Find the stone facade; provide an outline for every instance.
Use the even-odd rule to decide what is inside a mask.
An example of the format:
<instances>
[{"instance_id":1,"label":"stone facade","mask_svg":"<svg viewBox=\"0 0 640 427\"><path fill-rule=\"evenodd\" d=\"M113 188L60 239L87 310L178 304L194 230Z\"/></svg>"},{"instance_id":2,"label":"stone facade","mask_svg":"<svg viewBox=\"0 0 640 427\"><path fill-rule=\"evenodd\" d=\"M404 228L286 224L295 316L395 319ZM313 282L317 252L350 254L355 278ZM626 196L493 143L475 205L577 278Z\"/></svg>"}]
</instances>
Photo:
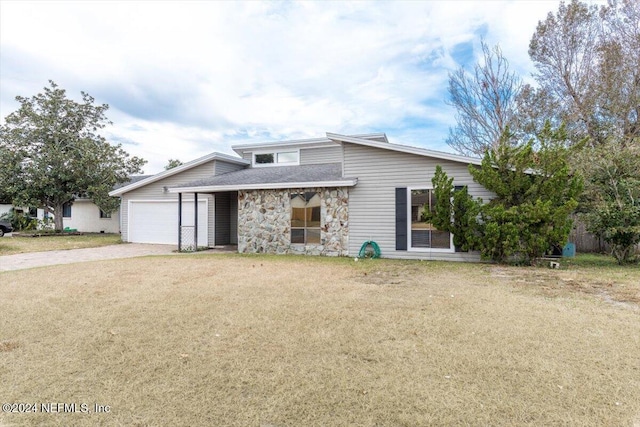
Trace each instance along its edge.
<instances>
[{"instance_id":1,"label":"stone facade","mask_svg":"<svg viewBox=\"0 0 640 427\"><path fill-rule=\"evenodd\" d=\"M348 188L307 188L305 189L268 190L247 190L238 192L238 253L304 254L313 255L344 256L348 255ZM300 193L302 192L318 192L321 197L321 243L307 245L291 243L291 193Z\"/></svg>"}]
</instances>

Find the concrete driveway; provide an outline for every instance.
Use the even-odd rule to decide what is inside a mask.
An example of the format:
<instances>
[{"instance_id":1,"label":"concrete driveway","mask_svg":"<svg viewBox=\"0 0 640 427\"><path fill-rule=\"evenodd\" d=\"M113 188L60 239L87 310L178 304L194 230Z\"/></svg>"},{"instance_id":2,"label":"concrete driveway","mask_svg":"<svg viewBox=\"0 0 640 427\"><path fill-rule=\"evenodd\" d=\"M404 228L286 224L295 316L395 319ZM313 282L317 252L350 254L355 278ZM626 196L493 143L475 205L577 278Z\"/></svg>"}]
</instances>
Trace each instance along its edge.
<instances>
[{"instance_id":1,"label":"concrete driveway","mask_svg":"<svg viewBox=\"0 0 640 427\"><path fill-rule=\"evenodd\" d=\"M128 243L92 248L77 249L27 253L11 255L0 256L0 271L5 271L25 269L36 267L61 264L67 264L90 261L111 259L128 258L151 255L177 255L175 245L140 244L132 243Z\"/></svg>"}]
</instances>

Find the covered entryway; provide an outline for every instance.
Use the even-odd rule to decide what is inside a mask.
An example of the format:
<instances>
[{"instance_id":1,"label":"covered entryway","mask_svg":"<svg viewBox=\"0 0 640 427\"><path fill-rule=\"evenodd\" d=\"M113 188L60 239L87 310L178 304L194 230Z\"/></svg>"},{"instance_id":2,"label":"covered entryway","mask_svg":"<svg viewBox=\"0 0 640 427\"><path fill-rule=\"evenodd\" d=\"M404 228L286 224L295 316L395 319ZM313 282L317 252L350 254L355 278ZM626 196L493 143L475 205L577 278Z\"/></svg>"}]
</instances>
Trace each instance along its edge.
<instances>
[{"instance_id":1,"label":"covered entryway","mask_svg":"<svg viewBox=\"0 0 640 427\"><path fill-rule=\"evenodd\" d=\"M177 224L178 212L178 200L162 201L129 201L129 202L128 241L137 243L178 244L178 228ZM200 199L198 203L198 246L208 246L208 199ZM194 200L185 199L182 205L182 225L194 227Z\"/></svg>"},{"instance_id":2,"label":"covered entryway","mask_svg":"<svg viewBox=\"0 0 640 427\"><path fill-rule=\"evenodd\" d=\"M231 191L229 192L219 192L214 194L215 202L215 246L238 245L237 232L238 206L238 191Z\"/></svg>"}]
</instances>

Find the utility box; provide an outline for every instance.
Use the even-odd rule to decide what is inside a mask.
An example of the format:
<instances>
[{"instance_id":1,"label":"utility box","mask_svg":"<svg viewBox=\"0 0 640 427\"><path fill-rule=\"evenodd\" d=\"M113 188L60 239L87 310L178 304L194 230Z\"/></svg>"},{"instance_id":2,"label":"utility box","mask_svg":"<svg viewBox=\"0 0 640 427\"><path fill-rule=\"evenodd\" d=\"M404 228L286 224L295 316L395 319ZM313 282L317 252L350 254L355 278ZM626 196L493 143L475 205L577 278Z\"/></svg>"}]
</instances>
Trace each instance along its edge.
<instances>
[{"instance_id":1,"label":"utility box","mask_svg":"<svg viewBox=\"0 0 640 427\"><path fill-rule=\"evenodd\" d=\"M562 256L565 257L575 257L576 252L576 248L574 243L567 243L564 247L562 251Z\"/></svg>"}]
</instances>

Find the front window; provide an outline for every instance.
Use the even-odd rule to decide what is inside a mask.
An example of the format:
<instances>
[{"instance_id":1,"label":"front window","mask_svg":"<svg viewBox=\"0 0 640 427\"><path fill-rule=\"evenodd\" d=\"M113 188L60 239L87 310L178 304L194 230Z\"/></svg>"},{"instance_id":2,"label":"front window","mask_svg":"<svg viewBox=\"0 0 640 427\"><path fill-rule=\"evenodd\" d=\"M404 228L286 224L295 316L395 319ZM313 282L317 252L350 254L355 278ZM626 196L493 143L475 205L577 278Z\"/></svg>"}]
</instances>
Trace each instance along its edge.
<instances>
[{"instance_id":1,"label":"front window","mask_svg":"<svg viewBox=\"0 0 640 427\"><path fill-rule=\"evenodd\" d=\"M111 213L104 212L104 211L100 209L100 218L103 219L107 219L111 218Z\"/></svg>"},{"instance_id":2,"label":"front window","mask_svg":"<svg viewBox=\"0 0 640 427\"><path fill-rule=\"evenodd\" d=\"M420 189L416 190L411 190L411 248L451 249L451 237L449 232L437 230L427 219L429 214L434 212L436 201L434 191L430 189Z\"/></svg>"},{"instance_id":3,"label":"front window","mask_svg":"<svg viewBox=\"0 0 640 427\"><path fill-rule=\"evenodd\" d=\"M301 193L291 193L291 243L304 244L320 244L321 238L320 224L321 220L320 199L320 195L316 192L305 192Z\"/></svg>"}]
</instances>

